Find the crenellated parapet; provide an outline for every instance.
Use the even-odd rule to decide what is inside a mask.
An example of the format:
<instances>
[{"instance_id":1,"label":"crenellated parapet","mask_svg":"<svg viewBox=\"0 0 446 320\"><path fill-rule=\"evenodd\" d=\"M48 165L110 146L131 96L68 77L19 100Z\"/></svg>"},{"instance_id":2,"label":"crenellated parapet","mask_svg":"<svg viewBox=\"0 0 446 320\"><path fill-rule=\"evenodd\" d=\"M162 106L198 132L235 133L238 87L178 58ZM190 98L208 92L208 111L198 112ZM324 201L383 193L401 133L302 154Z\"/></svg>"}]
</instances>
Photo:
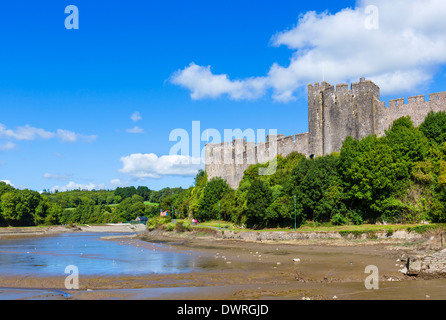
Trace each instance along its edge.
<instances>
[{"instance_id":1,"label":"crenellated parapet","mask_svg":"<svg viewBox=\"0 0 446 320\"><path fill-rule=\"evenodd\" d=\"M384 106L379 102L380 92L379 87L371 81L362 77L358 83L352 83L350 87L345 83L334 86L325 82L321 84L309 85L308 90L309 136L310 147L309 151L310 155L319 156L328 154L340 150L343 141L349 136L359 139L371 134L375 134L380 130L383 124L378 120L383 112Z\"/></svg>"},{"instance_id":2,"label":"crenellated parapet","mask_svg":"<svg viewBox=\"0 0 446 320\"><path fill-rule=\"evenodd\" d=\"M251 165L259 163L265 163L273 159L279 155L286 156L293 152L298 152L306 155L308 152L308 133L302 134L284 137L284 135L268 135L265 142L248 142L244 139L235 139L231 142L226 142L215 144L206 144L205 151L206 170L209 179L216 177L221 177L226 180L231 187L236 189L242 178L245 170Z\"/></svg>"},{"instance_id":3,"label":"crenellated parapet","mask_svg":"<svg viewBox=\"0 0 446 320\"><path fill-rule=\"evenodd\" d=\"M441 92L437 93L428 94L429 100L426 100L426 95L409 96L407 101L403 98L393 99L389 101L389 105L386 109L386 116L385 120L386 128L389 128L394 121L405 116L410 116L415 126L420 126L430 111L434 111L432 112L446 111L446 92Z\"/></svg>"},{"instance_id":4,"label":"crenellated parapet","mask_svg":"<svg viewBox=\"0 0 446 320\"><path fill-rule=\"evenodd\" d=\"M206 145L206 170L209 178L220 177L225 178L232 188L237 188L243 176L244 172L250 165L267 162L279 155L286 156L293 152L301 153L308 157L326 155L340 150L343 142L349 136L358 139L374 134L379 136L384 134L394 121L404 116L410 116L415 126L419 126L424 120L429 112L446 111L446 92L429 94L429 101L424 95L410 96L407 101L403 98L390 100L387 108L385 101L380 101L380 88L372 81L361 78L359 82L349 85L344 83L334 86L326 82L312 84L308 84L308 116L309 132L292 136L276 135L268 135L265 142L248 142L244 139L236 139L231 142L226 142Z\"/></svg>"}]
</instances>

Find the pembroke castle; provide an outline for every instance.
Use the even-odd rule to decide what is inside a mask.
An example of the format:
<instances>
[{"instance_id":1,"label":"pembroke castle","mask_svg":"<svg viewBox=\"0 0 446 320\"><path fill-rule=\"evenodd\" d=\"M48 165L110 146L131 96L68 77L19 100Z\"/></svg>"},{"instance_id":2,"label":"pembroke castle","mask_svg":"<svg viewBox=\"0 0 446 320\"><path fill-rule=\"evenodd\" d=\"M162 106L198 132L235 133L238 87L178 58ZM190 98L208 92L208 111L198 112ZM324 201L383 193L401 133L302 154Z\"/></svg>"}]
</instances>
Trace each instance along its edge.
<instances>
[{"instance_id":1,"label":"pembroke castle","mask_svg":"<svg viewBox=\"0 0 446 320\"><path fill-rule=\"evenodd\" d=\"M209 179L220 177L226 180L231 187L236 189L243 177L244 172L251 164L264 163L273 159L279 154L286 156L294 151L310 157L325 155L341 150L343 141L349 136L358 139L375 134L379 136L384 134L394 121L404 116L410 116L415 126L419 126L430 111L446 111L446 92L430 94L428 102L424 95L409 97L407 102L402 98L389 101L388 108L384 101L380 101L380 88L371 81L361 78L360 82L351 84L350 89L348 84L341 84L334 86L325 82L308 85L308 116L309 132L286 137L282 135L268 135L266 141L262 143L248 142L244 139L237 139L233 141L206 145L205 154L206 171Z\"/></svg>"}]
</instances>

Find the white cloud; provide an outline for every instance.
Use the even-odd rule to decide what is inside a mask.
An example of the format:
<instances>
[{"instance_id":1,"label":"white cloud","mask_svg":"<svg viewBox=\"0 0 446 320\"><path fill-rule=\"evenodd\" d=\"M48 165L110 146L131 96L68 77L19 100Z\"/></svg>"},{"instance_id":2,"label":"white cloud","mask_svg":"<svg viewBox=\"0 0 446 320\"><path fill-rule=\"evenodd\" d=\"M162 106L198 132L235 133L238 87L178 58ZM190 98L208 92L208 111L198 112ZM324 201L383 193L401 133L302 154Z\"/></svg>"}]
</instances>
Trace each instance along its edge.
<instances>
[{"instance_id":1,"label":"white cloud","mask_svg":"<svg viewBox=\"0 0 446 320\"><path fill-rule=\"evenodd\" d=\"M63 181L67 181L73 178L71 174L57 174L45 173L43 176L44 179L56 180Z\"/></svg>"},{"instance_id":2,"label":"white cloud","mask_svg":"<svg viewBox=\"0 0 446 320\"><path fill-rule=\"evenodd\" d=\"M124 183L120 181L122 180L118 179L113 179L110 181L110 185L114 187L117 187L127 185Z\"/></svg>"},{"instance_id":3,"label":"white cloud","mask_svg":"<svg viewBox=\"0 0 446 320\"><path fill-rule=\"evenodd\" d=\"M44 140L56 138L60 139L63 142L69 142L73 143L79 140L83 140L87 142L92 142L96 140L98 136L92 135L84 135L80 134L67 130L62 129L58 129L55 133L44 130L44 129L32 127L28 125L18 127L17 126L15 130L7 129L4 124L0 124L0 138L11 139L19 141L32 141L38 139L44 139Z\"/></svg>"},{"instance_id":4,"label":"white cloud","mask_svg":"<svg viewBox=\"0 0 446 320\"><path fill-rule=\"evenodd\" d=\"M133 128L126 129L126 132L128 133L137 134L146 132L144 130L144 129L141 128L137 126L136 126Z\"/></svg>"},{"instance_id":5,"label":"white cloud","mask_svg":"<svg viewBox=\"0 0 446 320\"><path fill-rule=\"evenodd\" d=\"M162 176L167 176L171 175L178 176L186 176L188 177L197 175L198 170L203 168L204 161L187 156L177 155L171 155L158 157L158 156L152 153L148 154L140 154L134 154L121 158L120 160L123 164L123 168L119 172L126 174L137 180L154 179L160 178Z\"/></svg>"},{"instance_id":6,"label":"white cloud","mask_svg":"<svg viewBox=\"0 0 446 320\"><path fill-rule=\"evenodd\" d=\"M57 131L57 135L60 140L64 142L70 142L72 143L77 141L77 134L71 131L67 130L58 129Z\"/></svg>"},{"instance_id":7,"label":"white cloud","mask_svg":"<svg viewBox=\"0 0 446 320\"><path fill-rule=\"evenodd\" d=\"M5 183L13 187L15 187L11 182L10 180L0 180L0 181Z\"/></svg>"},{"instance_id":8,"label":"white cloud","mask_svg":"<svg viewBox=\"0 0 446 320\"><path fill-rule=\"evenodd\" d=\"M94 135L82 135L68 130L58 129L57 132L57 136L62 142L66 142L73 143L79 141L77 140L82 140L86 142L92 142L96 140L98 136Z\"/></svg>"},{"instance_id":9,"label":"white cloud","mask_svg":"<svg viewBox=\"0 0 446 320\"><path fill-rule=\"evenodd\" d=\"M26 125L21 127L17 127L16 130L7 129L3 124L0 124L0 138L9 138L17 140L24 140L29 141L34 140L38 138L45 139L49 139L54 137L55 135L54 133L43 130L45 129L36 128Z\"/></svg>"},{"instance_id":10,"label":"white cloud","mask_svg":"<svg viewBox=\"0 0 446 320\"><path fill-rule=\"evenodd\" d=\"M87 191L103 189L103 185L96 185L91 182L88 184L79 184L72 181L70 181L67 185L63 186L55 186L51 188L52 193L53 192L57 191L62 192L73 190L89 190Z\"/></svg>"},{"instance_id":11,"label":"white cloud","mask_svg":"<svg viewBox=\"0 0 446 320\"><path fill-rule=\"evenodd\" d=\"M50 189L51 192L55 192L57 190L58 192L62 192L74 190L111 190L116 188L120 186L126 186L127 184L123 182L122 183L120 179L112 179L108 184L106 183L102 183L98 184L91 182L87 184L75 183L77 182L71 181L66 184L67 185L61 186L55 186Z\"/></svg>"},{"instance_id":12,"label":"white cloud","mask_svg":"<svg viewBox=\"0 0 446 320\"><path fill-rule=\"evenodd\" d=\"M143 119L141 115L140 116L140 112L135 112L131 115L131 119L133 122L137 122Z\"/></svg>"},{"instance_id":13,"label":"white cloud","mask_svg":"<svg viewBox=\"0 0 446 320\"><path fill-rule=\"evenodd\" d=\"M3 151L8 151L12 150L16 148L16 144L15 144L11 142L6 142L5 144L1 144L0 147L0 152Z\"/></svg>"},{"instance_id":14,"label":"white cloud","mask_svg":"<svg viewBox=\"0 0 446 320\"><path fill-rule=\"evenodd\" d=\"M431 81L440 67L446 63L446 39L444 35L446 31L446 2L442 0L362 0L357 2L355 8L346 8L334 14L328 12L318 13L311 11L301 15L296 25L288 30L277 33L270 41L273 46L285 46L294 51L288 66L282 66L277 63L273 63L266 77L261 77L230 81L228 75L214 75L210 68L193 64L177 72L171 77L171 82L191 90L191 99L215 98L227 95L233 99L250 99L262 97L270 88L274 101L287 102L294 100L296 91L308 84L324 80L333 84L358 81L360 77L365 77L377 83L381 88L382 93L387 94L410 92ZM366 22L370 15L365 9L369 5L374 5L379 11L379 29L366 28Z\"/></svg>"},{"instance_id":15,"label":"white cloud","mask_svg":"<svg viewBox=\"0 0 446 320\"><path fill-rule=\"evenodd\" d=\"M191 63L190 65L182 70L177 71L171 78L172 83L185 87L191 91L191 98L195 100L206 98L216 98L226 94L231 98L235 100L246 99L255 99L263 95L266 88L266 79L262 77L231 81L226 74L216 75L212 74L210 66L204 67Z\"/></svg>"}]
</instances>

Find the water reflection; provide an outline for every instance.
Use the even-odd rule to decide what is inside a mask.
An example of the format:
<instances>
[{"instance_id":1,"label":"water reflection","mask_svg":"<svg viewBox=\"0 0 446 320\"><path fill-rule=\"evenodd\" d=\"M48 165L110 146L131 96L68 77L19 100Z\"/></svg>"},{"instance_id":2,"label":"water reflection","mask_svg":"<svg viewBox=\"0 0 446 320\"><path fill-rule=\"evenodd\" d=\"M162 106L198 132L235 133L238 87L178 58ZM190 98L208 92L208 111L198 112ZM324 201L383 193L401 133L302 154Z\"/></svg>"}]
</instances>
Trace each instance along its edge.
<instances>
[{"instance_id":1,"label":"water reflection","mask_svg":"<svg viewBox=\"0 0 446 320\"><path fill-rule=\"evenodd\" d=\"M20 239L0 240L0 273L14 275L20 274L53 275L63 275L66 265L77 265L80 275L110 275L123 274L134 275L156 273L173 273L190 272L202 267L209 268L212 264L212 260L200 258L195 255L159 250L126 244L114 241L101 240L100 237L113 235L115 234L98 234L90 233L74 234L71 233L48 237ZM155 244L160 248L164 245Z\"/></svg>"}]
</instances>

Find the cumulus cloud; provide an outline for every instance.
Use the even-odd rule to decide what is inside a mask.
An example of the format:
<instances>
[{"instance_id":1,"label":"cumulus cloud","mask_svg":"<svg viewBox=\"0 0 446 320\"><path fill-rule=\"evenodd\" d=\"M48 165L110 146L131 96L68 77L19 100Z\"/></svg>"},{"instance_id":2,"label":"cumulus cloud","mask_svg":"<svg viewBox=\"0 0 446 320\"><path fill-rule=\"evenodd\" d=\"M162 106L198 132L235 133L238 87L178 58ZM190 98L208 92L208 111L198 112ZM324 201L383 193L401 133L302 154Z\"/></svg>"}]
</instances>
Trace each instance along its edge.
<instances>
[{"instance_id":1,"label":"cumulus cloud","mask_svg":"<svg viewBox=\"0 0 446 320\"><path fill-rule=\"evenodd\" d=\"M60 186L55 186L50 189L51 192L55 192L57 190L58 192L62 192L74 190L89 190L87 191L96 190L107 190L114 189L117 187L121 186L125 186L126 184L122 182L118 179L114 179L107 183L102 183L98 184L91 182L87 184L77 183L73 181L69 181L66 185Z\"/></svg>"},{"instance_id":2,"label":"cumulus cloud","mask_svg":"<svg viewBox=\"0 0 446 320\"><path fill-rule=\"evenodd\" d=\"M16 148L16 144L15 144L11 142L7 142L3 144L0 144L0 152L3 151L7 151L12 150Z\"/></svg>"},{"instance_id":3,"label":"cumulus cloud","mask_svg":"<svg viewBox=\"0 0 446 320\"><path fill-rule=\"evenodd\" d=\"M271 46L285 46L293 51L289 65L282 66L274 62L266 76L239 80L230 80L227 74L216 75L211 72L211 68L193 64L177 72L171 77L171 82L191 90L191 99L216 98L226 95L233 99L251 99L261 97L271 90L273 99L280 102L288 102L294 100L296 91L308 84L324 80L333 84L356 81L361 77L365 77L377 83L385 94L390 94L412 91L432 80L438 70L446 61L446 39L443 35L446 31L446 2L442 0L362 0L357 2L355 8L346 8L336 13L310 11L300 15L296 25L289 29L272 35ZM366 27L370 17L370 11L365 9L372 5L377 9L378 28Z\"/></svg>"},{"instance_id":4,"label":"cumulus cloud","mask_svg":"<svg viewBox=\"0 0 446 320\"><path fill-rule=\"evenodd\" d=\"M16 126L15 130L11 129L7 129L4 124L0 124L0 138L9 139L20 141L32 141L38 139L43 139L45 140L57 138L63 142L69 142L73 143L79 140L82 140L88 142L92 142L96 140L98 136L92 135L84 135L80 134L67 130L59 129L55 132L46 131L46 130L39 128L32 127L28 125L17 127ZM10 143L9 146L13 146Z\"/></svg>"},{"instance_id":5,"label":"cumulus cloud","mask_svg":"<svg viewBox=\"0 0 446 320\"><path fill-rule=\"evenodd\" d=\"M113 179L110 181L110 185L114 187L124 186L126 184L120 181L122 180L118 179Z\"/></svg>"},{"instance_id":6,"label":"cumulus cloud","mask_svg":"<svg viewBox=\"0 0 446 320\"><path fill-rule=\"evenodd\" d=\"M77 140L82 140L86 142L92 142L96 140L98 136L94 135L86 135L78 134L74 132L68 130L58 129L57 132L57 136L62 142L66 142L73 143L79 141Z\"/></svg>"},{"instance_id":7,"label":"cumulus cloud","mask_svg":"<svg viewBox=\"0 0 446 320\"><path fill-rule=\"evenodd\" d=\"M67 181L73 178L71 174L57 174L45 173L43 176L44 179L56 180L63 181Z\"/></svg>"},{"instance_id":8,"label":"cumulus cloud","mask_svg":"<svg viewBox=\"0 0 446 320\"><path fill-rule=\"evenodd\" d=\"M0 181L5 183L13 187L15 187L11 182L10 180L0 180Z\"/></svg>"},{"instance_id":9,"label":"cumulus cloud","mask_svg":"<svg viewBox=\"0 0 446 320\"><path fill-rule=\"evenodd\" d=\"M135 126L135 127L127 129L126 130L127 133L138 134L146 132L141 128L137 126Z\"/></svg>"},{"instance_id":10,"label":"cumulus cloud","mask_svg":"<svg viewBox=\"0 0 446 320\"><path fill-rule=\"evenodd\" d=\"M138 122L138 121L142 120L142 116L141 116L140 112L134 112L131 116L131 120L134 122Z\"/></svg>"},{"instance_id":11,"label":"cumulus cloud","mask_svg":"<svg viewBox=\"0 0 446 320\"><path fill-rule=\"evenodd\" d=\"M91 182L88 184L79 184L72 181L70 181L67 185L63 186L55 186L52 188L51 189L52 192L58 191L59 192L63 192L73 190L86 190L90 191L93 190L102 189L101 186L96 185Z\"/></svg>"},{"instance_id":12,"label":"cumulus cloud","mask_svg":"<svg viewBox=\"0 0 446 320\"><path fill-rule=\"evenodd\" d=\"M0 138L8 138L16 140L23 140L30 141L34 140L38 138L43 139L49 139L54 138L55 134L51 132L47 131L43 129L31 127L32 126L26 125L21 127L17 127L16 130L8 129L2 124L0 124Z\"/></svg>"},{"instance_id":13,"label":"cumulus cloud","mask_svg":"<svg viewBox=\"0 0 446 320\"><path fill-rule=\"evenodd\" d=\"M203 168L201 159L195 159L191 157L180 155L171 155L158 157L158 156L152 153L148 154L144 154L138 153L123 157L119 160L123 163L123 168L118 171L126 174L137 180L156 179L160 178L163 176L180 176L191 177L196 175L198 170Z\"/></svg>"},{"instance_id":14,"label":"cumulus cloud","mask_svg":"<svg viewBox=\"0 0 446 320\"><path fill-rule=\"evenodd\" d=\"M216 98L222 95L227 95L234 100L249 99L256 99L263 95L265 88L266 90L267 79L260 77L233 81L229 79L228 75L224 74L218 75L213 74L210 66L204 67L191 63L190 65L182 70L177 71L171 78L172 83L185 87L191 91L191 98L195 100L206 98Z\"/></svg>"}]
</instances>

